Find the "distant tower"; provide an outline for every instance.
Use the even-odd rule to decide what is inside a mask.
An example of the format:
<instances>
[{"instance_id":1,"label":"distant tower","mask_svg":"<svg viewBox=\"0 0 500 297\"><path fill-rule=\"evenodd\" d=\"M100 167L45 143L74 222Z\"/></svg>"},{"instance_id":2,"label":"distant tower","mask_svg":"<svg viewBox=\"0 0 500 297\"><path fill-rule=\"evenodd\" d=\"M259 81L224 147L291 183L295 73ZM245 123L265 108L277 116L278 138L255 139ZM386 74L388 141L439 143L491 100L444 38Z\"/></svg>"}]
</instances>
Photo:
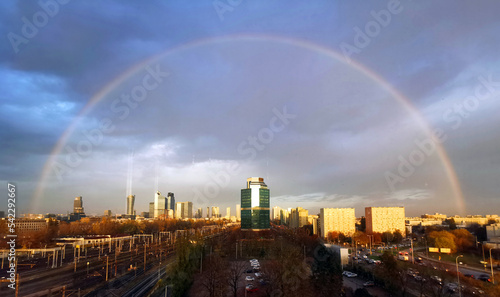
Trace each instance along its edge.
<instances>
[{"instance_id":1,"label":"distant tower","mask_svg":"<svg viewBox=\"0 0 500 297\"><path fill-rule=\"evenodd\" d=\"M74 199L74 208L73 213L76 214L82 214L84 213L83 202L82 196L79 196Z\"/></svg>"},{"instance_id":2,"label":"distant tower","mask_svg":"<svg viewBox=\"0 0 500 297\"><path fill-rule=\"evenodd\" d=\"M238 204L236 206L236 216L237 220L240 220L241 218L241 206L242 205Z\"/></svg>"},{"instance_id":3,"label":"distant tower","mask_svg":"<svg viewBox=\"0 0 500 297\"><path fill-rule=\"evenodd\" d=\"M167 194L166 201L166 209L170 209L175 211L175 206L176 206L174 193L170 192Z\"/></svg>"},{"instance_id":4,"label":"distant tower","mask_svg":"<svg viewBox=\"0 0 500 297\"><path fill-rule=\"evenodd\" d=\"M126 214L129 215L134 215L134 211L135 195L128 195L127 198L127 210Z\"/></svg>"},{"instance_id":5,"label":"distant tower","mask_svg":"<svg viewBox=\"0 0 500 297\"><path fill-rule=\"evenodd\" d=\"M207 206L207 218L209 218L210 210L209 206L208 208Z\"/></svg>"},{"instance_id":6,"label":"distant tower","mask_svg":"<svg viewBox=\"0 0 500 297\"><path fill-rule=\"evenodd\" d=\"M263 178L257 177L252 177L247 179L247 188L241 190L241 230L261 230L270 228L270 191L265 183Z\"/></svg>"},{"instance_id":7,"label":"distant tower","mask_svg":"<svg viewBox=\"0 0 500 297\"><path fill-rule=\"evenodd\" d=\"M158 191L155 193L154 206L154 218L157 218L164 215L165 214L166 204L166 198L160 194L162 193Z\"/></svg>"}]
</instances>

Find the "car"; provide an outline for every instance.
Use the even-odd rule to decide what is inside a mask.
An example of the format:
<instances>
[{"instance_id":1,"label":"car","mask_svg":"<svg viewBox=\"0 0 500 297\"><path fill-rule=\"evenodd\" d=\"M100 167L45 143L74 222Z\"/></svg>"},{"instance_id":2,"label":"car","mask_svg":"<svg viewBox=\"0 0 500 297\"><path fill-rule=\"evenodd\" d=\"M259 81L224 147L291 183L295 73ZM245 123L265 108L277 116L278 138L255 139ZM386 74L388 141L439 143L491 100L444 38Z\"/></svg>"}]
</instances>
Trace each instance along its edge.
<instances>
[{"instance_id":1,"label":"car","mask_svg":"<svg viewBox=\"0 0 500 297\"><path fill-rule=\"evenodd\" d=\"M491 282L490 276L486 274L482 274L476 279L487 282Z\"/></svg>"},{"instance_id":2,"label":"car","mask_svg":"<svg viewBox=\"0 0 500 297\"><path fill-rule=\"evenodd\" d=\"M368 281L364 283L363 286L366 287L373 287L374 286L374 282L372 281Z\"/></svg>"},{"instance_id":3,"label":"car","mask_svg":"<svg viewBox=\"0 0 500 297\"><path fill-rule=\"evenodd\" d=\"M246 276L245 280L248 281L254 281L254 278L250 276Z\"/></svg>"},{"instance_id":4,"label":"car","mask_svg":"<svg viewBox=\"0 0 500 297\"><path fill-rule=\"evenodd\" d=\"M464 274L464 277L473 278L475 278L473 274Z\"/></svg>"},{"instance_id":5,"label":"car","mask_svg":"<svg viewBox=\"0 0 500 297\"><path fill-rule=\"evenodd\" d=\"M245 288L247 292L254 292L258 291L258 288L254 286L251 284L250 284L245 287Z\"/></svg>"},{"instance_id":6,"label":"car","mask_svg":"<svg viewBox=\"0 0 500 297\"><path fill-rule=\"evenodd\" d=\"M261 278L262 276L262 274L258 272L256 272L255 275L257 278Z\"/></svg>"},{"instance_id":7,"label":"car","mask_svg":"<svg viewBox=\"0 0 500 297\"><path fill-rule=\"evenodd\" d=\"M246 273L253 273L253 270L251 269L247 270L246 269Z\"/></svg>"},{"instance_id":8,"label":"car","mask_svg":"<svg viewBox=\"0 0 500 297\"><path fill-rule=\"evenodd\" d=\"M345 276L350 278L355 277L358 275L356 274L348 271L344 271L343 274Z\"/></svg>"}]
</instances>

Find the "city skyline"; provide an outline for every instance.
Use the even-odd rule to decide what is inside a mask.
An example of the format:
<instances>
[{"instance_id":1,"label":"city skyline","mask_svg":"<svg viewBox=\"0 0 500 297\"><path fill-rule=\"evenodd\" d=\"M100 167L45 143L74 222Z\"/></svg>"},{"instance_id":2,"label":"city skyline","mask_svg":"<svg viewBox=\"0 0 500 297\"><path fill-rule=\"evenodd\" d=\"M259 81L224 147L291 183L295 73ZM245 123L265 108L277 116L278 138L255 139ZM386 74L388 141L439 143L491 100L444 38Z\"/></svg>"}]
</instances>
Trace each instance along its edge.
<instances>
[{"instance_id":1,"label":"city skyline","mask_svg":"<svg viewBox=\"0 0 500 297\"><path fill-rule=\"evenodd\" d=\"M418 2L350 3L326 1L289 5L285 2L247 1L222 14L210 3L145 3L138 6L124 2L111 2L105 7L95 3L73 3L60 6L42 27L32 16L45 9L36 2L0 4L0 34L8 38L0 45L1 137L7 145L0 147L0 180L18 184L18 213L65 213L71 210L71 200L81 195L85 201L85 214L126 213L124 198L135 194L134 208L137 214L147 210L155 192L175 193L179 201L190 201L196 209L236 207L245 178L261 175L274 190L271 205L285 209L301 207L316 215L323 208L355 208L358 218L366 207L404 206L408 216L437 212L449 214L488 214L499 207L500 136L497 132L500 120L495 111L500 107L499 44L498 3L473 4L450 1L432 5Z\"/></svg>"}]
</instances>

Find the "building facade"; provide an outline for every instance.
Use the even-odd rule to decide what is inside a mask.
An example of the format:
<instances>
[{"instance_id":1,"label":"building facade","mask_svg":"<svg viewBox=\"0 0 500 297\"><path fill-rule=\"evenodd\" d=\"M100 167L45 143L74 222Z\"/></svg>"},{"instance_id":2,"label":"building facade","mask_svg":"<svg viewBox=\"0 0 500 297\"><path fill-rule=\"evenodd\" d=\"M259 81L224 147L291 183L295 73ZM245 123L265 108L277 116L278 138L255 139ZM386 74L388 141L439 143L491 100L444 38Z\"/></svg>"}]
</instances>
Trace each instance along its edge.
<instances>
[{"instance_id":1,"label":"building facade","mask_svg":"<svg viewBox=\"0 0 500 297\"><path fill-rule=\"evenodd\" d=\"M241 206L240 204L236 204L236 218L238 221L241 220Z\"/></svg>"},{"instance_id":2,"label":"building facade","mask_svg":"<svg viewBox=\"0 0 500 297\"><path fill-rule=\"evenodd\" d=\"M75 197L74 202L74 208L73 213L76 214L84 214L83 201L83 200L82 196L77 196L79 197Z\"/></svg>"},{"instance_id":3,"label":"building facade","mask_svg":"<svg viewBox=\"0 0 500 297\"><path fill-rule=\"evenodd\" d=\"M166 199L163 195L162 197L160 190L155 193L154 202L154 217L155 219L161 216L163 216L165 215L166 203Z\"/></svg>"},{"instance_id":4,"label":"building facade","mask_svg":"<svg viewBox=\"0 0 500 297\"><path fill-rule=\"evenodd\" d=\"M257 177L252 177L247 179L247 187L241 190L241 230L252 230L256 231L261 230L265 230L270 228L270 191L265 183L263 178Z\"/></svg>"},{"instance_id":5,"label":"building facade","mask_svg":"<svg viewBox=\"0 0 500 297\"><path fill-rule=\"evenodd\" d=\"M193 217L193 203L191 202L177 202L176 205L175 213L175 217L178 219L192 219Z\"/></svg>"},{"instance_id":6,"label":"building facade","mask_svg":"<svg viewBox=\"0 0 500 297\"><path fill-rule=\"evenodd\" d=\"M320 230L322 238L327 238L330 232L335 232L342 233L347 236L352 236L355 231L355 224L356 220L355 215L355 208L320 208Z\"/></svg>"},{"instance_id":7,"label":"building facade","mask_svg":"<svg viewBox=\"0 0 500 297\"><path fill-rule=\"evenodd\" d=\"M134 211L135 195L131 195L127 196L127 209L126 214L129 215L134 215Z\"/></svg>"},{"instance_id":8,"label":"building facade","mask_svg":"<svg viewBox=\"0 0 500 297\"><path fill-rule=\"evenodd\" d=\"M308 210L301 207L298 207L294 209L291 209L289 221L289 227L292 228L300 228L306 225L308 225Z\"/></svg>"},{"instance_id":9,"label":"building facade","mask_svg":"<svg viewBox=\"0 0 500 297\"><path fill-rule=\"evenodd\" d=\"M366 231L367 234L390 232L393 232L399 230L404 237L406 233L405 218L405 207L365 207Z\"/></svg>"}]
</instances>

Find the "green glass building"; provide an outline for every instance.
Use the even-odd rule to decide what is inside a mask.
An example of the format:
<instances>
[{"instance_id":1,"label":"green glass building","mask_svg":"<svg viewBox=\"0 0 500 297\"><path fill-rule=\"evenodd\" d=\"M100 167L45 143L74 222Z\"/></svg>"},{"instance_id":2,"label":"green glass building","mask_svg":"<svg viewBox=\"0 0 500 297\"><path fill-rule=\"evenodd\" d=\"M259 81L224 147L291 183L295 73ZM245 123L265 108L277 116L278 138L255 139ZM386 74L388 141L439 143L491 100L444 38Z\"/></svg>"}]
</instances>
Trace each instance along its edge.
<instances>
[{"instance_id":1,"label":"green glass building","mask_svg":"<svg viewBox=\"0 0 500 297\"><path fill-rule=\"evenodd\" d=\"M241 230L251 230L256 231L270 229L270 191L265 183L263 178L255 177L247 178L247 187L241 190Z\"/></svg>"}]
</instances>

